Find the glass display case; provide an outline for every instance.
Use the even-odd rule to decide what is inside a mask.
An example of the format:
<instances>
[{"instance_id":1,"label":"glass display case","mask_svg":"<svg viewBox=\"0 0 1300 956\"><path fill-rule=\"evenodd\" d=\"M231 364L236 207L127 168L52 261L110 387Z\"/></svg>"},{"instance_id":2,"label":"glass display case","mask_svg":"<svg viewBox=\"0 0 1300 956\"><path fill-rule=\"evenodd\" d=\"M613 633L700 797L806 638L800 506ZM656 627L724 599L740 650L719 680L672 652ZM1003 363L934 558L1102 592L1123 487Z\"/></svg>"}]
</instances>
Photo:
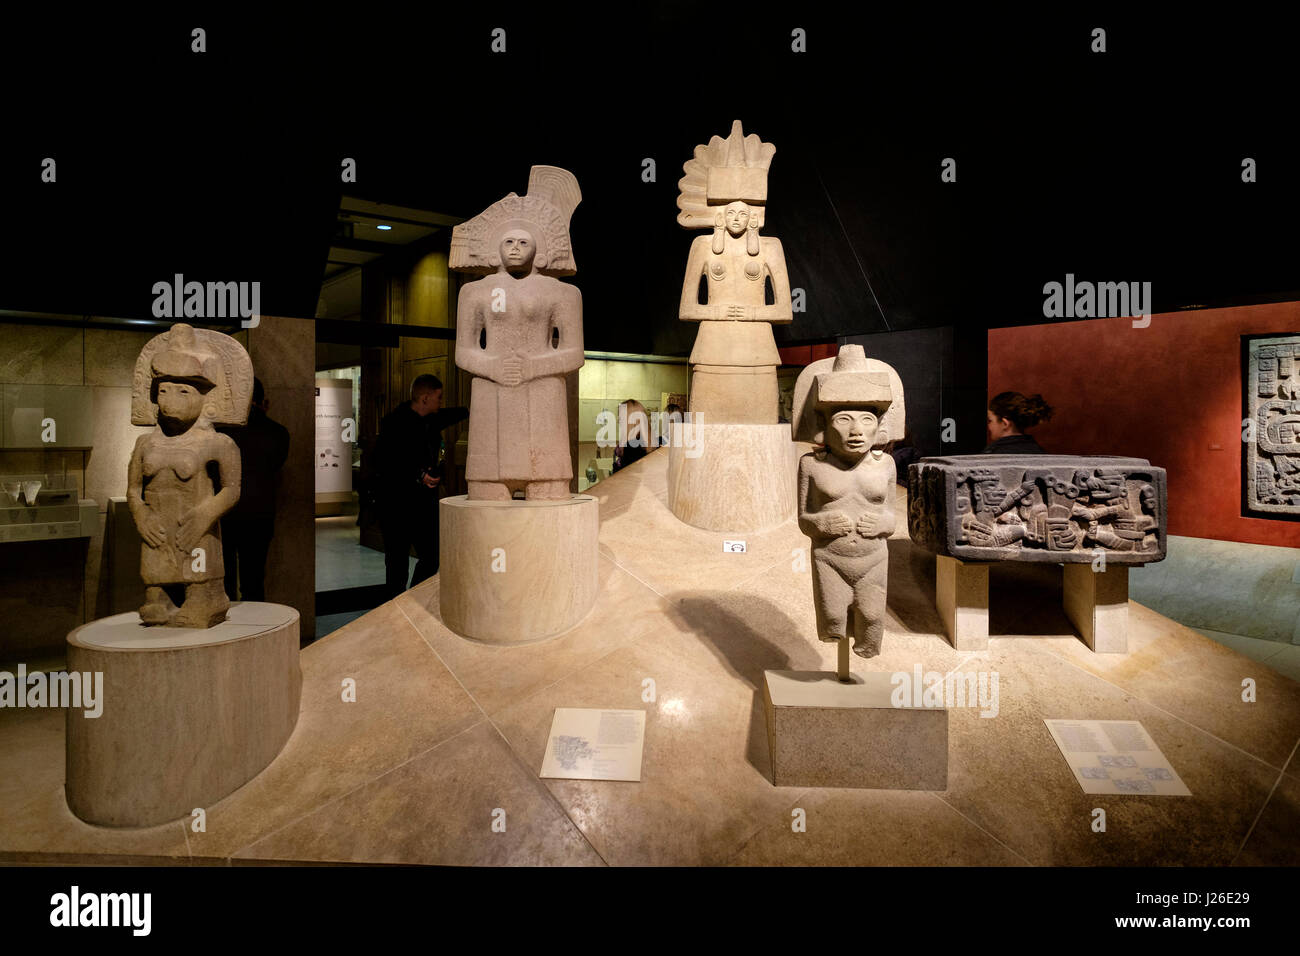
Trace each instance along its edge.
<instances>
[{"instance_id":1,"label":"glass display case","mask_svg":"<svg viewBox=\"0 0 1300 956\"><path fill-rule=\"evenodd\" d=\"M68 538L93 536L97 515L97 505L93 500L79 499L76 478L70 475L24 474L20 475L0 475L0 543Z\"/></svg>"}]
</instances>

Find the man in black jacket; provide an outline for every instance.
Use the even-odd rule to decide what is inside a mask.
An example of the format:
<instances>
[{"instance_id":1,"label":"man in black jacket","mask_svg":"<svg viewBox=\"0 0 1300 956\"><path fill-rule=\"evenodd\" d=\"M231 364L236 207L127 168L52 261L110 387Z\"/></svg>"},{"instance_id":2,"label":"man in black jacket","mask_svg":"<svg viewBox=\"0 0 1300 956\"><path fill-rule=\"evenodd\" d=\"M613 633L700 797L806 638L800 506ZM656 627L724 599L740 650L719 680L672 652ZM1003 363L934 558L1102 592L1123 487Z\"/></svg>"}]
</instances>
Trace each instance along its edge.
<instances>
[{"instance_id":1,"label":"man in black jacket","mask_svg":"<svg viewBox=\"0 0 1300 956\"><path fill-rule=\"evenodd\" d=\"M442 430L468 418L468 408L441 408L443 385L436 376L425 374L414 379L410 399L381 420L377 445L377 498L385 549L386 583L390 598L401 594L407 587L408 561L411 546L416 550L417 564L410 581L411 588L437 573L439 565L438 490L442 460Z\"/></svg>"},{"instance_id":2,"label":"man in black jacket","mask_svg":"<svg viewBox=\"0 0 1300 956\"><path fill-rule=\"evenodd\" d=\"M255 377L248 423L229 432L241 454L241 480L240 497L235 505L221 520L226 593L231 600L265 601L265 566L274 528L277 485L280 471L287 459L290 435L286 428L268 417L269 404L262 381Z\"/></svg>"}]
</instances>

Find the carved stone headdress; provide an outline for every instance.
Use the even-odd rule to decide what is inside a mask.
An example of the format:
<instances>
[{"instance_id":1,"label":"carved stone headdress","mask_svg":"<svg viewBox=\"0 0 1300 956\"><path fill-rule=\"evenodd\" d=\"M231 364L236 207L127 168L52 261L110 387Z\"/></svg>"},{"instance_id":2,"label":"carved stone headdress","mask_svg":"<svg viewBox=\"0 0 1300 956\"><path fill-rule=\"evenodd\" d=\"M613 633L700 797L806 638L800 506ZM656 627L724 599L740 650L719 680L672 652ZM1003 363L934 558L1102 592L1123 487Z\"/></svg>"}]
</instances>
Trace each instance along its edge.
<instances>
[{"instance_id":1,"label":"carved stone headdress","mask_svg":"<svg viewBox=\"0 0 1300 956\"><path fill-rule=\"evenodd\" d=\"M866 357L862 345L842 345L836 357L817 360L803 369L795 383L792 422L793 440L824 444L825 414L836 408L866 408L875 411L880 420L876 447L904 437L905 411L902 383L896 371L887 363Z\"/></svg>"},{"instance_id":2,"label":"carved stone headdress","mask_svg":"<svg viewBox=\"0 0 1300 956\"><path fill-rule=\"evenodd\" d=\"M170 330L152 338L142 350L134 367L131 424L144 426L157 424L156 384L164 380L190 382L207 388L202 416L213 425L246 425L252 397L253 375L251 360L242 346L231 336L211 330L196 329L187 324L177 322Z\"/></svg>"},{"instance_id":3,"label":"carved stone headdress","mask_svg":"<svg viewBox=\"0 0 1300 956\"><path fill-rule=\"evenodd\" d=\"M511 229L528 229L537 245L534 263L538 272L554 277L575 275L576 269L569 233L569 225L573 211L582 199L576 178L568 171L557 167L533 166L530 172L527 194L521 197L512 192L477 216L453 228L448 267L453 270L488 275L500 267L499 247L502 236Z\"/></svg>"},{"instance_id":4,"label":"carved stone headdress","mask_svg":"<svg viewBox=\"0 0 1300 956\"><path fill-rule=\"evenodd\" d=\"M773 144L763 142L756 134L744 135L741 120L735 120L727 139L714 135L707 145L696 145L693 158L683 165L685 175L679 182L677 223L687 228L714 228L716 207L743 200L749 206L764 206L767 198L767 177L771 160L776 150Z\"/></svg>"}]
</instances>

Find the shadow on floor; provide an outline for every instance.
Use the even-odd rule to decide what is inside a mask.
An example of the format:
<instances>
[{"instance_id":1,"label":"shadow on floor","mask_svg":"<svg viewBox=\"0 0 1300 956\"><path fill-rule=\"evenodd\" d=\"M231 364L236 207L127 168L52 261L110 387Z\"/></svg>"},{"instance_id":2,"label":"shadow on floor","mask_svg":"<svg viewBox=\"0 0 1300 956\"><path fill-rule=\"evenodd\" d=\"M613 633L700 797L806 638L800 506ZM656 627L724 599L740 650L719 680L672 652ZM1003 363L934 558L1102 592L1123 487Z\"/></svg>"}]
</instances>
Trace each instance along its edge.
<instances>
[{"instance_id":1,"label":"shadow on floor","mask_svg":"<svg viewBox=\"0 0 1300 956\"><path fill-rule=\"evenodd\" d=\"M770 782L772 778L763 700L764 670L820 670L823 666L821 659L800 633L800 627L781 607L766 599L749 597L738 605L735 592L715 591L711 592L687 592L672 599L682 622L722 665L754 688L745 758ZM789 636L778 643L768 636L775 633Z\"/></svg>"}]
</instances>

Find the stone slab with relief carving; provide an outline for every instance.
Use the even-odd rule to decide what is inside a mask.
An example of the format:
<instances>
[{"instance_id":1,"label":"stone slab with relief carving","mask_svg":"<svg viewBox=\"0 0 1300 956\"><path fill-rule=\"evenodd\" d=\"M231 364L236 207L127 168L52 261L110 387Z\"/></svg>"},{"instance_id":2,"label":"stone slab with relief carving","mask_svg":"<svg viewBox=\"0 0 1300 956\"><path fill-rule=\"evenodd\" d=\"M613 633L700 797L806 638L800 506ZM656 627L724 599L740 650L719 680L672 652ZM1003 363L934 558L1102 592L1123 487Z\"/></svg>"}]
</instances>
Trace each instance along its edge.
<instances>
[{"instance_id":1,"label":"stone slab with relief carving","mask_svg":"<svg viewBox=\"0 0 1300 956\"><path fill-rule=\"evenodd\" d=\"M910 466L908 478L908 518L911 540L920 547L962 561L1017 561L1065 564L1092 563L1102 555L1108 565L1140 565L1162 561L1166 553L1166 470L1140 458L1104 456L1022 455L974 455L927 458Z\"/></svg>"}]
</instances>

